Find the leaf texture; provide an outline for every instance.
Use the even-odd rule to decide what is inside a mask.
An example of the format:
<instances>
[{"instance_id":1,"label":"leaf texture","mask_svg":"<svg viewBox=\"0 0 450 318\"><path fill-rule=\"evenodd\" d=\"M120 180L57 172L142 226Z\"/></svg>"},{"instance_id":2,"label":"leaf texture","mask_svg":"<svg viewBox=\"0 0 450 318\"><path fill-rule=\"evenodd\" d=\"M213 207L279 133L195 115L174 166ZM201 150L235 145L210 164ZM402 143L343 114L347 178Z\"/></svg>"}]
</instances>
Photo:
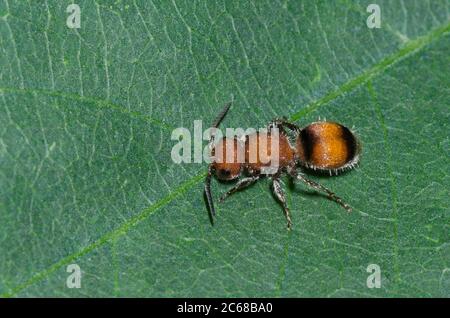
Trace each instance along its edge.
<instances>
[{"instance_id":1,"label":"leaf texture","mask_svg":"<svg viewBox=\"0 0 450 318\"><path fill-rule=\"evenodd\" d=\"M81 29L67 28L66 2L0 0L0 294L4 297L24 296L155 297L312 297L450 297L449 137L450 65L450 3L446 1L377 1L381 9L381 29L367 28L367 1L80 1ZM267 179L217 205L218 217L214 227L210 224L202 192L207 164L174 164L170 156L175 141L170 139L173 128L185 127L193 132L193 121L200 119L207 126L233 95L235 102L223 125L227 127L264 127L271 118L285 116L302 126L323 117L354 127L364 146L359 168L335 178L310 176L338 193L355 209L350 215L325 197L298 184L293 186L284 179L295 228L288 233L282 210L271 195ZM67 265L76 263L82 269L82 288L66 288ZM366 286L368 264L377 264L381 267L382 283L378 290ZM230 185L212 182L215 198Z\"/></svg>"}]
</instances>

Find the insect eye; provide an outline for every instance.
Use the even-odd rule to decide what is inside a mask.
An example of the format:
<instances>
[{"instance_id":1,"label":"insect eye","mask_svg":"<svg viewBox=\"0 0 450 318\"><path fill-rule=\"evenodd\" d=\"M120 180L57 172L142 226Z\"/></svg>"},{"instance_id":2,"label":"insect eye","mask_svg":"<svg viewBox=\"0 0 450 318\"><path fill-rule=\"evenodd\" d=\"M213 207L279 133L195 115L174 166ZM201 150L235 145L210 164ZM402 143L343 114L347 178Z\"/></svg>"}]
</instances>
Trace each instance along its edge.
<instances>
[{"instance_id":1,"label":"insect eye","mask_svg":"<svg viewBox=\"0 0 450 318\"><path fill-rule=\"evenodd\" d=\"M219 172L220 176L224 177L228 177L231 173L232 172L228 169L220 169Z\"/></svg>"}]
</instances>

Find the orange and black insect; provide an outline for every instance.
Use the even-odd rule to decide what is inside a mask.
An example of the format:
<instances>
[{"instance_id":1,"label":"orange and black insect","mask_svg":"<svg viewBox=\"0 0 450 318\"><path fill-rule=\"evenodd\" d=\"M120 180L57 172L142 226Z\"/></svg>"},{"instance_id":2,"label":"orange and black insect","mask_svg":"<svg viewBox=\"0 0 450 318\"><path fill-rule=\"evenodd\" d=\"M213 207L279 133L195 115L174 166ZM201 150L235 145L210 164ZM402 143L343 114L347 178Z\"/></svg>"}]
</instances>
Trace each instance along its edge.
<instances>
[{"instance_id":1,"label":"orange and black insect","mask_svg":"<svg viewBox=\"0 0 450 318\"><path fill-rule=\"evenodd\" d=\"M232 180L239 179L237 183L220 198L218 202L223 202L227 197L244 188L249 186L262 177L269 177L272 181L273 192L282 205L287 221L287 228L290 229L292 224L289 210L287 206L284 192L281 186L280 177L284 172L294 179L302 181L314 189L325 193L333 200L350 212L352 208L333 192L318 183L306 178L302 173L298 171L298 167L334 174L351 169L360 161L361 145L353 132L346 127L336 122L320 121L301 128L285 119L274 119L265 130L239 138L234 136L230 141L230 137L223 137L215 144L213 135L210 140L211 154L211 162L205 182L205 193L211 216L215 217L215 211L211 193L211 178L213 174L220 180ZM250 154L254 148L267 147L264 160L259 154L255 160L250 160ZM217 128L232 104L228 103L215 121L212 127ZM277 169L268 174L263 170L277 158ZM274 138L278 139L276 152L271 147ZM275 138L274 127L279 132ZM274 159L272 152L279 156Z\"/></svg>"}]
</instances>

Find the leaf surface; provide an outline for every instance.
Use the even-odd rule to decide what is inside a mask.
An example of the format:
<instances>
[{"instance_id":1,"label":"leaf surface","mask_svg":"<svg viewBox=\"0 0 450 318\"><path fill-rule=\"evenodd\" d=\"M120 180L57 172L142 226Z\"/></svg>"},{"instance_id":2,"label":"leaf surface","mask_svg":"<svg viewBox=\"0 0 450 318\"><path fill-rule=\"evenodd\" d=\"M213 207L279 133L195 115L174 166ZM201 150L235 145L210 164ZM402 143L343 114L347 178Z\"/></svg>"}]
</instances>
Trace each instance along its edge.
<instances>
[{"instance_id":1,"label":"leaf surface","mask_svg":"<svg viewBox=\"0 0 450 318\"><path fill-rule=\"evenodd\" d=\"M0 265L0 295L5 296L204 296L230 297L235 296L365 296L450 296L449 138L450 8L449 1L377 1L381 9L381 29L369 29L366 25L368 1L303 2L289 1L128 1L80 1L81 29L67 28L66 3L59 1L33 2L4 0L0 2ZM351 214L301 184L291 185L284 179L294 225L293 232L286 231L283 212L271 194L267 179L217 205L218 215L215 227L210 224L202 192L207 164L173 164L171 132L175 127L186 127L193 133L193 120L202 120L205 129L232 95L235 101L223 127L264 127L271 118L285 116L302 126L323 117L354 127L364 146L360 167L338 177L310 176L343 197L355 209ZM66 288L68 264L78 264L83 272L81 289ZM380 265L382 281L379 289L367 289L368 264ZM212 182L215 199L231 185Z\"/></svg>"}]
</instances>

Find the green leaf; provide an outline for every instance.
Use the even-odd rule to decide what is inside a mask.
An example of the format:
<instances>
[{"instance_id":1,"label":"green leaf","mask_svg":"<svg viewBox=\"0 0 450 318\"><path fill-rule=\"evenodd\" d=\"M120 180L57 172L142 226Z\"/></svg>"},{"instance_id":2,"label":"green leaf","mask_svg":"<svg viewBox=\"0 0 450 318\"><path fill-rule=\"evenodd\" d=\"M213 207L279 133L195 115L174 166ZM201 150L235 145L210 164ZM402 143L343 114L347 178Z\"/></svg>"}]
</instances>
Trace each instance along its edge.
<instances>
[{"instance_id":1,"label":"green leaf","mask_svg":"<svg viewBox=\"0 0 450 318\"><path fill-rule=\"evenodd\" d=\"M5 296L340 296L450 296L449 136L450 10L449 1L377 1L381 9L381 29L366 26L368 1L126 1L76 1L81 9L81 29L66 27L68 1L24 1L2 0L0 4L0 295ZM203 182L207 164L173 164L170 153L176 142L170 139L173 128L186 126L192 133L194 120L203 120L205 129L232 95L235 102L222 127L264 127L273 117L288 116L301 126L323 117L354 127L364 146L360 167L337 177L310 176L341 195L354 209L350 215L327 198L299 184L291 187L284 178L294 229L287 232L283 212L271 194L267 179L217 205L218 213L215 225L211 227L203 196ZM67 265L78 264L82 270L81 288L67 288ZM369 264L379 264L381 271L381 288L369 289L366 284ZM231 185L212 182L215 199Z\"/></svg>"}]
</instances>

